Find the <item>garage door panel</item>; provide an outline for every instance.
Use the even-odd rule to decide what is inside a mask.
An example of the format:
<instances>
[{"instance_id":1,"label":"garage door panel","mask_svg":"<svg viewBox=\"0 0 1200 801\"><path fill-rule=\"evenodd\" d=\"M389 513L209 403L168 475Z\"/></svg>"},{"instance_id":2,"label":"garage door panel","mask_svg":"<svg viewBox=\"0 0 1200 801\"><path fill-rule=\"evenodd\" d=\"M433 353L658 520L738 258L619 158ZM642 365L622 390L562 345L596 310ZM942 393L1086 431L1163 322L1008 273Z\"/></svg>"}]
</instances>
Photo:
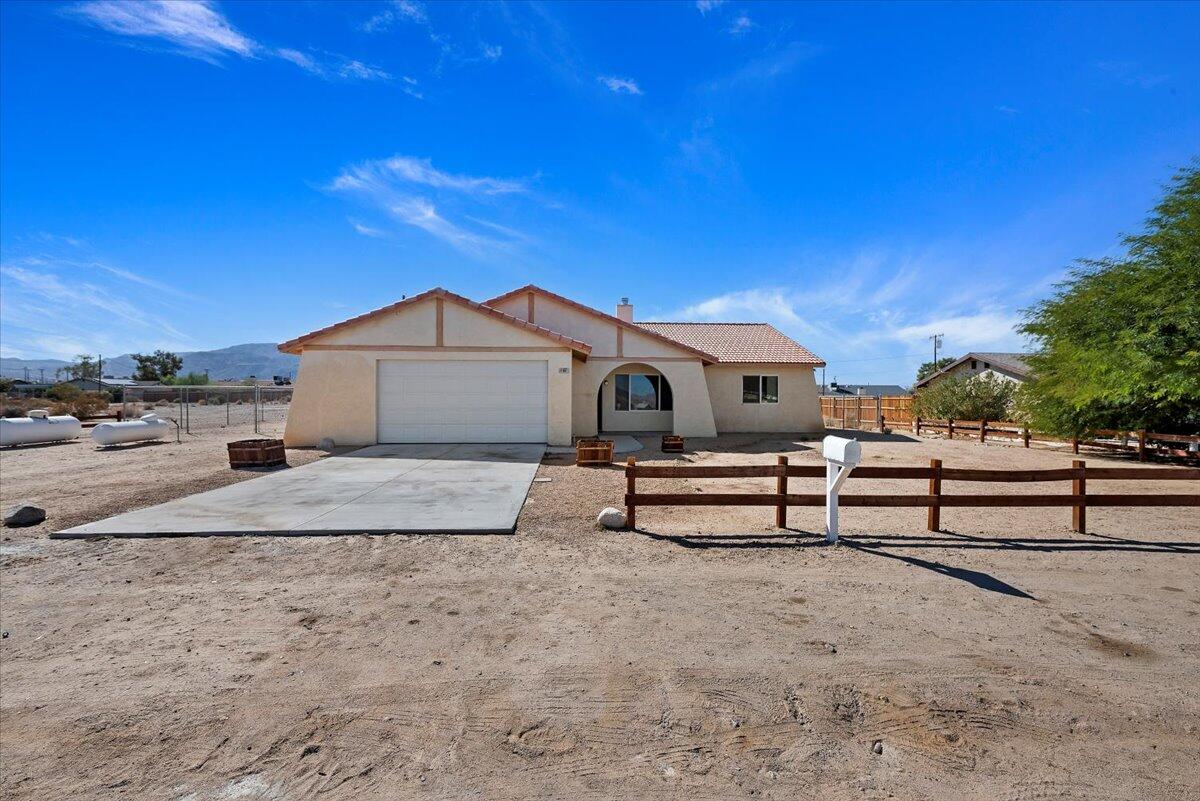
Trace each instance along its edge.
<instances>
[{"instance_id":1,"label":"garage door panel","mask_svg":"<svg viewBox=\"0 0 1200 801\"><path fill-rule=\"evenodd\" d=\"M416 361L384 360L377 364L377 428L378 442L545 442L547 434L548 365L546 361Z\"/></svg>"}]
</instances>

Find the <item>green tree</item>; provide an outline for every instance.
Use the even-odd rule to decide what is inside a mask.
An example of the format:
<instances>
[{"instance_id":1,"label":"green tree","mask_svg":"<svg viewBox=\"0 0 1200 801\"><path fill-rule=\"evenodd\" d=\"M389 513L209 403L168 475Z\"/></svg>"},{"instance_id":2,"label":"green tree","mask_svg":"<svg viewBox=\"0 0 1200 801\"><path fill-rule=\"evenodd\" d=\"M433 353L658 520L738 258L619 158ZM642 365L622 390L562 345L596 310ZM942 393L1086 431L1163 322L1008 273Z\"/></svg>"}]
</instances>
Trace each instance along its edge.
<instances>
[{"instance_id":1,"label":"green tree","mask_svg":"<svg viewBox=\"0 0 1200 801\"><path fill-rule=\"evenodd\" d=\"M100 368L96 359L90 355L80 354L75 357L75 361L63 369L68 375L71 380L85 379L90 380L94 380L100 378Z\"/></svg>"},{"instance_id":2,"label":"green tree","mask_svg":"<svg viewBox=\"0 0 1200 801\"><path fill-rule=\"evenodd\" d=\"M193 371L183 375L178 375L165 378L162 383L167 384L181 386L200 386L209 384L209 378L207 373L198 373Z\"/></svg>"},{"instance_id":3,"label":"green tree","mask_svg":"<svg viewBox=\"0 0 1200 801\"><path fill-rule=\"evenodd\" d=\"M1026 310L1022 332L1035 338L1039 350L1028 360L1035 376L1020 393L1019 406L1033 428L1063 435L1077 435L1094 428L1146 428L1167 432L1200 430L1200 274L1200 161L1176 174L1140 233L1123 237L1124 257L1080 261L1051 297Z\"/></svg>"},{"instance_id":4,"label":"green tree","mask_svg":"<svg viewBox=\"0 0 1200 801\"><path fill-rule=\"evenodd\" d=\"M132 359L138 364L133 379L141 381L159 381L173 377L177 374L182 367L182 358L175 353L157 349L153 354L131 354Z\"/></svg>"},{"instance_id":5,"label":"green tree","mask_svg":"<svg viewBox=\"0 0 1200 801\"><path fill-rule=\"evenodd\" d=\"M928 361L921 364L917 371L915 380L919 382L930 375L944 368L955 361L957 357L949 356L940 358L935 361Z\"/></svg>"},{"instance_id":6,"label":"green tree","mask_svg":"<svg viewBox=\"0 0 1200 801\"><path fill-rule=\"evenodd\" d=\"M970 377L960 376L942 378L917 391L914 397L914 413L923 418L1006 421L1010 418L1017 386L1015 382L992 374L984 374Z\"/></svg>"}]
</instances>

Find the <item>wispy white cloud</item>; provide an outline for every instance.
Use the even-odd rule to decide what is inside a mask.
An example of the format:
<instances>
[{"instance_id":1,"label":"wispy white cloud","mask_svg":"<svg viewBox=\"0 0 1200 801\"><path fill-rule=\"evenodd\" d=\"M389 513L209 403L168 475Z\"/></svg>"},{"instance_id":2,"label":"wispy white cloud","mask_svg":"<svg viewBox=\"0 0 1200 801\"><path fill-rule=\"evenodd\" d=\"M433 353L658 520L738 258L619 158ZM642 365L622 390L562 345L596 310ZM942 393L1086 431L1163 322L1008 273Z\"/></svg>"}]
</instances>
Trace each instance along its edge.
<instances>
[{"instance_id":1,"label":"wispy white cloud","mask_svg":"<svg viewBox=\"0 0 1200 801\"><path fill-rule=\"evenodd\" d=\"M471 194L494 195L520 193L528 191L528 184L520 179L511 179L455 174L436 169L430 160L397 155L387 159L368 161L346 168L332 183L332 189L377 189L393 186L398 183L414 184Z\"/></svg>"},{"instance_id":2,"label":"wispy white cloud","mask_svg":"<svg viewBox=\"0 0 1200 801\"><path fill-rule=\"evenodd\" d=\"M231 54L243 57L256 57L262 49L259 44L236 29L217 9L215 3L203 0L91 0L72 7L68 10L91 24L118 35L163 40L175 46L183 54L208 60Z\"/></svg>"},{"instance_id":3,"label":"wispy white cloud","mask_svg":"<svg viewBox=\"0 0 1200 801\"><path fill-rule=\"evenodd\" d=\"M353 218L348 218L348 221L357 233L361 235L373 238L387 238L386 232L378 228L372 227L360 222Z\"/></svg>"},{"instance_id":4,"label":"wispy white cloud","mask_svg":"<svg viewBox=\"0 0 1200 801\"><path fill-rule=\"evenodd\" d=\"M643 92L635 81L631 79L612 76L598 76L597 80L602 84L615 93L625 93L633 95L642 95Z\"/></svg>"},{"instance_id":5,"label":"wispy white cloud","mask_svg":"<svg viewBox=\"0 0 1200 801\"><path fill-rule=\"evenodd\" d=\"M734 18L727 29L729 33L735 36L744 35L756 26L747 13L741 13Z\"/></svg>"},{"instance_id":6,"label":"wispy white cloud","mask_svg":"<svg viewBox=\"0 0 1200 801\"><path fill-rule=\"evenodd\" d=\"M710 92L743 92L748 89L767 89L778 79L791 73L801 64L825 52L823 47L802 41L791 41L780 47L774 47L753 58L731 72L710 82L704 87Z\"/></svg>"},{"instance_id":7,"label":"wispy white cloud","mask_svg":"<svg viewBox=\"0 0 1200 801\"><path fill-rule=\"evenodd\" d=\"M1008 116L1014 116L1020 114L1020 110L1014 107L1006 105L998 105L994 108L999 112Z\"/></svg>"},{"instance_id":8,"label":"wispy white cloud","mask_svg":"<svg viewBox=\"0 0 1200 801\"><path fill-rule=\"evenodd\" d=\"M1138 62L1128 61L1103 61L1095 64L1097 70L1125 85L1145 89L1153 88L1166 82L1170 79L1170 75L1146 70Z\"/></svg>"},{"instance_id":9,"label":"wispy white cloud","mask_svg":"<svg viewBox=\"0 0 1200 801\"><path fill-rule=\"evenodd\" d=\"M529 194L529 186L525 180L456 174L436 169L430 160L395 155L391 158L364 162L346 167L326 188L330 191L352 196L385 214L395 222L419 229L460 250L475 255L483 255L491 251L509 250L514 243L525 239L524 235L509 227L460 211L455 214L456 220L449 218L443 207L457 210L467 204L490 204L505 196ZM358 231L360 226L374 232L380 229L352 221Z\"/></svg>"},{"instance_id":10,"label":"wispy white cloud","mask_svg":"<svg viewBox=\"0 0 1200 801\"><path fill-rule=\"evenodd\" d=\"M369 32L382 32L388 30L397 22L406 22L424 24L429 20L423 4L409 0L391 0L385 7L362 24L362 30Z\"/></svg>"},{"instance_id":11,"label":"wispy white cloud","mask_svg":"<svg viewBox=\"0 0 1200 801\"><path fill-rule=\"evenodd\" d=\"M217 64L225 57L252 59L279 59L290 63L311 74L327 80L391 80L392 76L381 68L334 54L317 55L289 47L271 47L258 42L235 27L211 0L87 0L67 8L65 12L87 23L120 36L163 42L180 54Z\"/></svg>"},{"instance_id":12,"label":"wispy white cloud","mask_svg":"<svg viewBox=\"0 0 1200 801\"><path fill-rule=\"evenodd\" d=\"M695 6L702 15L706 15L710 12L718 8L724 4L726 0L696 0Z\"/></svg>"},{"instance_id":13,"label":"wispy white cloud","mask_svg":"<svg viewBox=\"0 0 1200 801\"><path fill-rule=\"evenodd\" d=\"M486 43L481 43L480 48L482 54L485 59L489 61L496 61L503 55L503 47L499 45L493 45Z\"/></svg>"},{"instance_id":14,"label":"wispy white cloud","mask_svg":"<svg viewBox=\"0 0 1200 801\"><path fill-rule=\"evenodd\" d=\"M706 299L682 309L678 315L685 320L704 321L751 322L771 321L790 325L799 325L803 321L797 312L795 302L781 289L751 289L731 292Z\"/></svg>"},{"instance_id":15,"label":"wispy white cloud","mask_svg":"<svg viewBox=\"0 0 1200 801\"><path fill-rule=\"evenodd\" d=\"M80 352L121 352L129 347L145 346L179 348L193 344L190 338L171 322L163 291L171 288L132 271L98 262L83 263L41 256L24 258L0 265L0 337L7 355L31 355L69 358Z\"/></svg>"}]
</instances>

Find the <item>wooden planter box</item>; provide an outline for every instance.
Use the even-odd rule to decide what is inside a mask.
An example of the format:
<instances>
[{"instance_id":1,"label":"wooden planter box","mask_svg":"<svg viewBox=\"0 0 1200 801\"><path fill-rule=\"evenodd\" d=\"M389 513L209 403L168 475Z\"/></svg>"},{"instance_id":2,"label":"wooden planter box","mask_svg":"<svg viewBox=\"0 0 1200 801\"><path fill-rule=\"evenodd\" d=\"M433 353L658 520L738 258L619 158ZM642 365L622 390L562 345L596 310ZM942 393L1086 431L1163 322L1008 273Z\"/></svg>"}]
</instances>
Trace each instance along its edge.
<instances>
[{"instance_id":1,"label":"wooden planter box","mask_svg":"<svg viewBox=\"0 0 1200 801\"><path fill-rule=\"evenodd\" d=\"M581 439L576 443L577 453L576 466L603 465L611 464L613 457L614 441L610 440L588 439Z\"/></svg>"},{"instance_id":2,"label":"wooden planter box","mask_svg":"<svg viewBox=\"0 0 1200 801\"><path fill-rule=\"evenodd\" d=\"M228 443L228 451L231 468L252 467L264 467L286 465L286 458L283 440L277 439L255 439L237 441Z\"/></svg>"},{"instance_id":3,"label":"wooden planter box","mask_svg":"<svg viewBox=\"0 0 1200 801\"><path fill-rule=\"evenodd\" d=\"M682 453L684 449L684 437L675 435L663 435L660 449L664 452L675 452Z\"/></svg>"}]
</instances>

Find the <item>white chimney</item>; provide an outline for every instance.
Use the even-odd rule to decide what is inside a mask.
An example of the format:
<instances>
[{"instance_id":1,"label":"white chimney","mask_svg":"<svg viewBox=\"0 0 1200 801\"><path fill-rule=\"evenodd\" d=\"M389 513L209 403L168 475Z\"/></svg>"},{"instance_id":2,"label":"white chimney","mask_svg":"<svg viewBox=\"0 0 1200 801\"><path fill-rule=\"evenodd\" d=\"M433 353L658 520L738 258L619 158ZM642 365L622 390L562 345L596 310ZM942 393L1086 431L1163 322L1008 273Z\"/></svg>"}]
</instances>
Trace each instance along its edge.
<instances>
[{"instance_id":1,"label":"white chimney","mask_svg":"<svg viewBox=\"0 0 1200 801\"><path fill-rule=\"evenodd\" d=\"M631 323L633 322L633 307L630 303L628 297L622 297L619 304L616 307L616 311L615 316L620 320Z\"/></svg>"}]
</instances>

